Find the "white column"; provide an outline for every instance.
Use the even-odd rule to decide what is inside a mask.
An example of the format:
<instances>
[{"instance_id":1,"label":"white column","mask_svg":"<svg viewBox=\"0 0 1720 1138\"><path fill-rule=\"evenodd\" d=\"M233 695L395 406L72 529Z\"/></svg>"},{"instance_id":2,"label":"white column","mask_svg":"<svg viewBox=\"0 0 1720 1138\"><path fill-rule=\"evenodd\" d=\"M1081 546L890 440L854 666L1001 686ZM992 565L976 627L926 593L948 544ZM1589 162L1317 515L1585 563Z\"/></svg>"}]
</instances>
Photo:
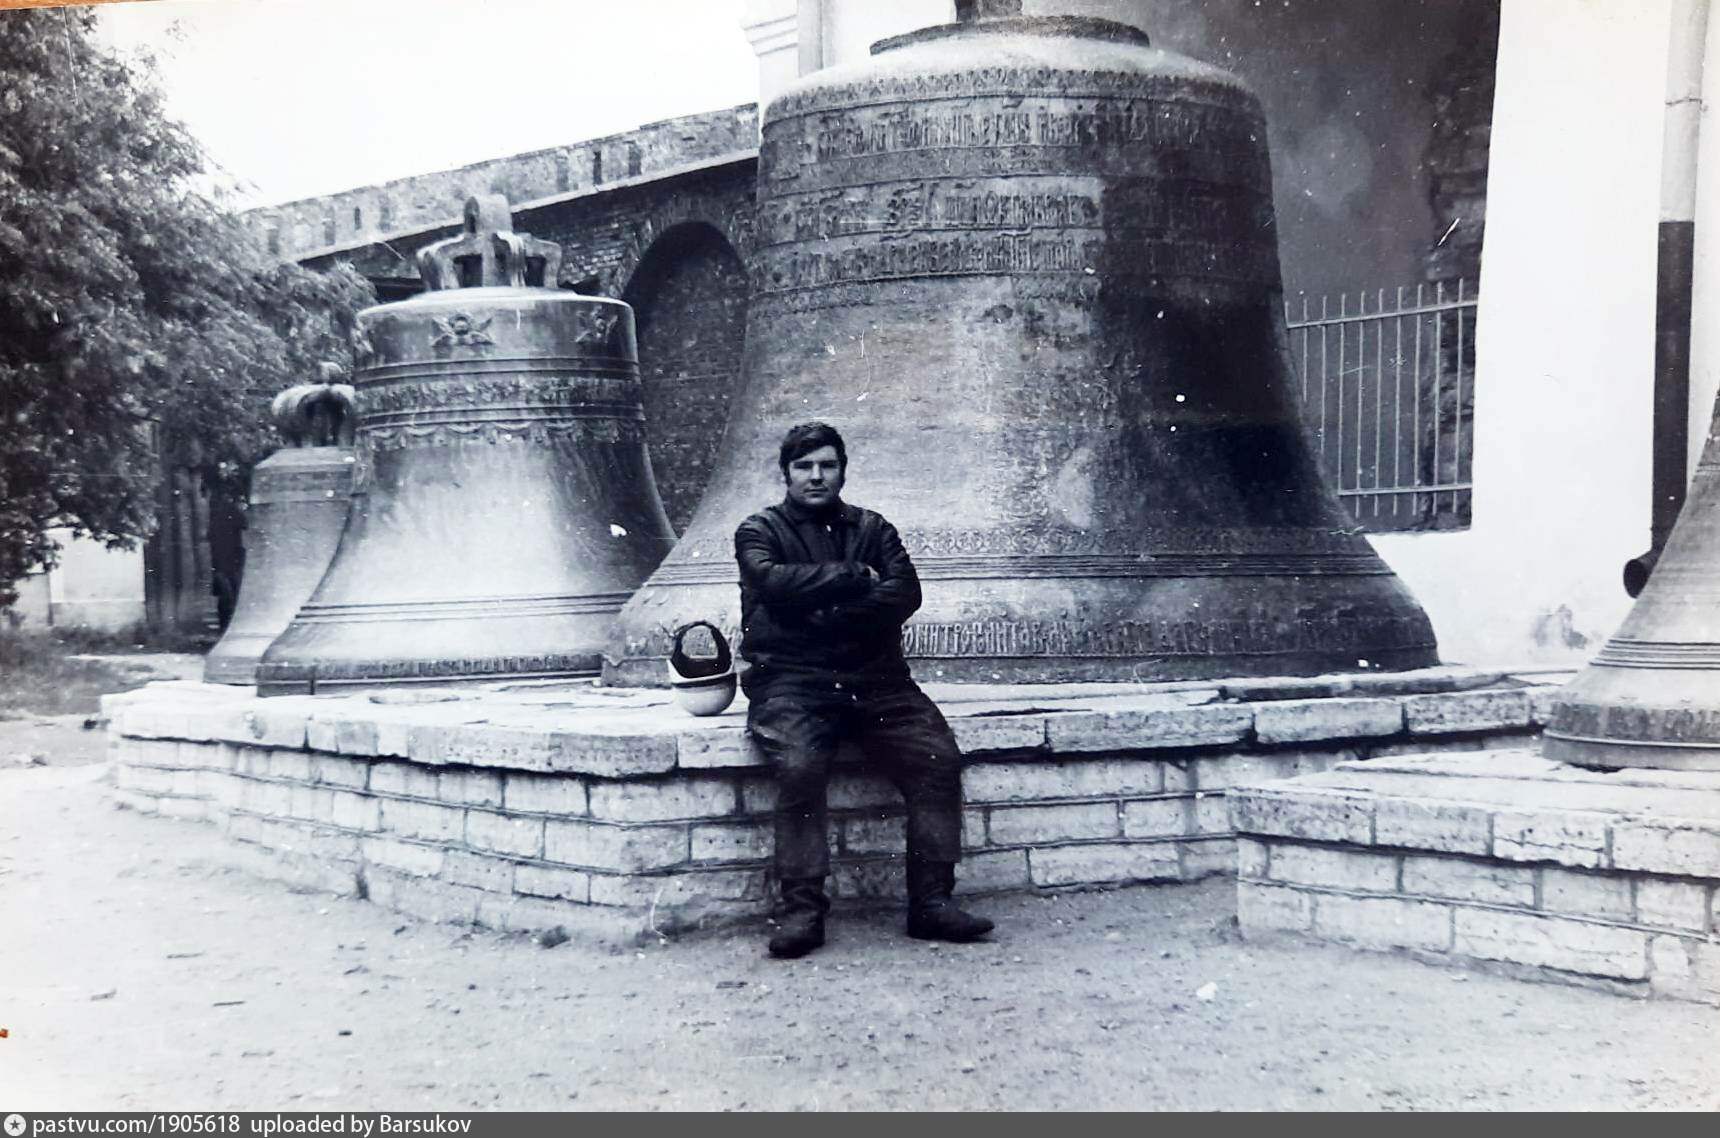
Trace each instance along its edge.
<instances>
[{"instance_id":1,"label":"white column","mask_svg":"<svg viewBox=\"0 0 1720 1138\"><path fill-rule=\"evenodd\" d=\"M1670 0L1609 0L1568 4L1503 0L1476 351L1473 524L1462 535L1380 536L1374 542L1430 612L1445 660L1483 664L1525 661L1579 662L1599 648L1630 607L1619 580L1622 562L1640 552L1648 529L1657 247Z\"/></svg>"},{"instance_id":2,"label":"white column","mask_svg":"<svg viewBox=\"0 0 1720 1138\"><path fill-rule=\"evenodd\" d=\"M758 59L759 75L759 104L761 108L800 74L798 0L748 0L740 23Z\"/></svg>"}]
</instances>

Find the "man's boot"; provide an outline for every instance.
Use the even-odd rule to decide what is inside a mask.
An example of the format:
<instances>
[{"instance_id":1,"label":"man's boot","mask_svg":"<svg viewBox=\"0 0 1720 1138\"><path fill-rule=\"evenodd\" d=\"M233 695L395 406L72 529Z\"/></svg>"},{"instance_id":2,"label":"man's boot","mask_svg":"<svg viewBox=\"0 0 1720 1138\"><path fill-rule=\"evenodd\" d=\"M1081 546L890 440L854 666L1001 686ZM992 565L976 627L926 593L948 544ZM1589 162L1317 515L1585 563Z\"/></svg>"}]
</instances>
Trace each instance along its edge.
<instances>
[{"instance_id":1,"label":"man's boot","mask_svg":"<svg viewBox=\"0 0 1720 1138\"><path fill-rule=\"evenodd\" d=\"M830 905L824 891L822 878L783 879L781 886L784 908L776 933L768 941L768 950L771 956L782 959L799 958L825 944L824 917Z\"/></svg>"},{"instance_id":2,"label":"man's boot","mask_svg":"<svg viewBox=\"0 0 1720 1138\"><path fill-rule=\"evenodd\" d=\"M988 919L971 915L955 905L951 898L955 882L954 862L910 861L908 871L909 908L907 930L910 936L919 939L959 942L974 941L993 930L994 924Z\"/></svg>"}]
</instances>

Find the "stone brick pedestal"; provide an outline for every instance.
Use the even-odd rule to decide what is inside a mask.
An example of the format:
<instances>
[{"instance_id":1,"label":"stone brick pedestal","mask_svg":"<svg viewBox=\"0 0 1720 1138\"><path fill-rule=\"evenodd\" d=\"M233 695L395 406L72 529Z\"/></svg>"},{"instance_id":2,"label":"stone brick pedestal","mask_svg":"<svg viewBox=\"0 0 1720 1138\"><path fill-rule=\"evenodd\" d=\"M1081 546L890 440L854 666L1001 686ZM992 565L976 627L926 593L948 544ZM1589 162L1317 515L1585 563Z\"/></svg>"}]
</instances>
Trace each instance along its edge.
<instances>
[{"instance_id":1,"label":"stone brick pedestal","mask_svg":"<svg viewBox=\"0 0 1720 1138\"><path fill-rule=\"evenodd\" d=\"M1538 978L1606 984L1630 990L1720 1003L1720 927L1715 898L1720 879L1720 775L1646 770L1592 771L1551 762L1532 750L1417 756L1341 763L1329 771L1285 781L1231 787L1230 807L1239 843L1238 907L1242 930L1251 937L1283 932L1378 950L1398 949L1433 958L1507 964Z\"/></svg>"},{"instance_id":2,"label":"stone brick pedestal","mask_svg":"<svg viewBox=\"0 0 1720 1138\"><path fill-rule=\"evenodd\" d=\"M744 732L744 708L698 720L675 709L668 693L564 683L264 699L227 687L170 682L106 700L118 802L140 810L209 821L230 835L236 862L302 886L355 895L419 916L521 930L563 925L615 936L767 912L774 782ZM1230 785L1326 770L1340 761L1438 747L1461 751L1532 737L1562 673L1518 676L1435 668L1424 672L1306 679L1140 685L926 686L945 711L965 752L965 848L960 888L972 892L1187 880L1234 871L1237 856L1224 796ZM835 894L848 900L901 897L903 826L899 798L888 784L849 767L831 783Z\"/></svg>"}]
</instances>

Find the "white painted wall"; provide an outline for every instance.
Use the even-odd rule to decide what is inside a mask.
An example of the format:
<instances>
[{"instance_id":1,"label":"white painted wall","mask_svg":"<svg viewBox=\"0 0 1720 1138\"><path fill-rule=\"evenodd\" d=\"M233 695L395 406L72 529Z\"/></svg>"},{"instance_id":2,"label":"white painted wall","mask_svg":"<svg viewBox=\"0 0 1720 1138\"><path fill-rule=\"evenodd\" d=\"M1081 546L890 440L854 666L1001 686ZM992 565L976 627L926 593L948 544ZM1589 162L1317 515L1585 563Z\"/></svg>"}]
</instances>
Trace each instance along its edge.
<instances>
[{"instance_id":1,"label":"white painted wall","mask_svg":"<svg viewBox=\"0 0 1720 1138\"><path fill-rule=\"evenodd\" d=\"M145 620L143 555L141 548L124 551L107 549L95 540L72 537L70 529L56 528L48 533L61 547L59 562L52 570L27 577L18 586L20 601L8 610L13 617L22 617L24 629L39 630L48 626L116 630L138 624Z\"/></svg>"},{"instance_id":2,"label":"white painted wall","mask_svg":"<svg viewBox=\"0 0 1720 1138\"><path fill-rule=\"evenodd\" d=\"M863 4L843 0L822 0L822 65L826 67L861 61L869 57L871 45L878 40L925 27L954 22L954 0L867 0Z\"/></svg>"},{"instance_id":3,"label":"white painted wall","mask_svg":"<svg viewBox=\"0 0 1720 1138\"><path fill-rule=\"evenodd\" d=\"M1373 543L1429 611L1446 661L1476 663L1579 662L1599 648L1630 607L1619 580L1622 564L1647 544L1656 253L1670 0L1503 0L1477 340L1473 525L1460 533L1377 536ZM1714 166L1704 158L1709 193L1719 195Z\"/></svg>"},{"instance_id":4,"label":"white painted wall","mask_svg":"<svg viewBox=\"0 0 1720 1138\"><path fill-rule=\"evenodd\" d=\"M1707 23L1703 70L1704 89L1697 162L1691 353L1689 440L1689 467L1692 474L1710 429L1716 395L1720 388L1720 114L1713 109L1720 96L1720 14L1711 7Z\"/></svg>"}]
</instances>

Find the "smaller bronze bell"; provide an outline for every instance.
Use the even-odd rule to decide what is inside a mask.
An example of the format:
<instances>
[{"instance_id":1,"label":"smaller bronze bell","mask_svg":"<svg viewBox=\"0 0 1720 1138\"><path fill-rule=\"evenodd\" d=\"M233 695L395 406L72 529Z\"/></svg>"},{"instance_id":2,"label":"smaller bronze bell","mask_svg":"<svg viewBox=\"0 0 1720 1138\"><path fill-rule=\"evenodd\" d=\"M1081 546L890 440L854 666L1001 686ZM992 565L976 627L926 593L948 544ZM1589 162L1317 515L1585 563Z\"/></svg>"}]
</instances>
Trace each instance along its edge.
<instances>
[{"instance_id":1,"label":"smaller bronze bell","mask_svg":"<svg viewBox=\"0 0 1720 1138\"><path fill-rule=\"evenodd\" d=\"M668 661L669 681L678 705L691 715L703 717L721 714L734 700L738 687L730 646L721 631L711 622L700 620L685 624L674 632ZM714 652L710 655L693 656L685 650L688 634L704 629L714 643Z\"/></svg>"},{"instance_id":2,"label":"smaller bronze bell","mask_svg":"<svg viewBox=\"0 0 1720 1138\"><path fill-rule=\"evenodd\" d=\"M323 383L296 385L278 394L271 404L271 415L288 445L257 465L253 472L246 543L247 567L235 611L225 634L205 658L204 682L243 685L254 684L259 659L310 596L334 557L347 514L355 467L352 386L334 381L344 369L325 363Z\"/></svg>"},{"instance_id":3,"label":"smaller bronze bell","mask_svg":"<svg viewBox=\"0 0 1720 1138\"><path fill-rule=\"evenodd\" d=\"M1558 761L1597 768L1644 767L1679 770L1720 771L1720 403L1717 399L1709 435L1684 504L1652 574L1618 631L1555 700L1543 740L1543 755Z\"/></svg>"}]
</instances>

